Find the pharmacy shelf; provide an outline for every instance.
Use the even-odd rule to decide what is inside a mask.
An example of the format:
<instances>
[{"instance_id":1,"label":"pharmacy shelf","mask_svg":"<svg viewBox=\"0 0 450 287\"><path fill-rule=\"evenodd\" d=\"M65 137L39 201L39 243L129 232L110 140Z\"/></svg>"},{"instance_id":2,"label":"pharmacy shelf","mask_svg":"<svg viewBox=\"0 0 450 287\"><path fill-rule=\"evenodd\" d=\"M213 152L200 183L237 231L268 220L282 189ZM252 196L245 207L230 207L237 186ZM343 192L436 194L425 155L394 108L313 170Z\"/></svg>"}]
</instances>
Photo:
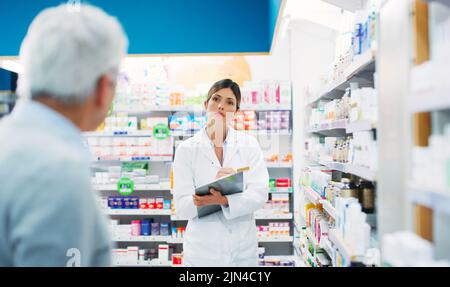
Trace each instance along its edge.
<instances>
[{"instance_id":1,"label":"pharmacy shelf","mask_svg":"<svg viewBox=\"0 0 450 287\"><path fill-rule=\"evenodd\" d=\"M144 108L128 109L117 108L112 112L117 113L123 113L135 115L144 114L148 114L154 112L199 112L203 113L205 111L203 106L199 105L192 105L190 106L152 106ZM264 111L279 110L290 110L292 109L291 105L247 105L243 104L245 105L241 105L240 110Z\"/></svg>"},{"instance_id":2,"label":"pharmacy shelf","mask_svg":"<svg viewBox=\"0 0 450 287\"><path fill-rule=\"evenodd\" d=\"M94 162L129 162L136 161L155 162L172 162L173 160L173 156L138 156L134 157L126 156L122 156L120 157L93 157L92 160Z\"/></svg>"},{"instance_id":3,"label":"pharmacy shelf","mask_svg":"<svg viewBox=\"0 0 450 287\"><path fill-rule=\"evenodd\" d=\"M335 220L337 219L337 213L336 209L332 206L330 202L327 200L322 199L320 202L321 202L323 208L327 213L329 216Z\"/></svg>"},{"instance_id":4,"label":"pharmacy shelf","mask_svg":"<svg viewBox=\"0 0 450 287\"><path fill-rule=\"evenodd\" d=\"M172 211L171 210L157 209L152 209L154 210L148 209L104 209L103 212L108 215L123 215L138 216L143 215L152 216L170 216Z\"/></svg>"},{"instance_id":5,"label":"pharmacy shelf","mask_svg":"<svg viewBox=\"0 0 450 287\"><path fill-rule=\"evenodd\" d=\"M246 131L241 131L247 134L258 136L273 136L271 135L278 136L291 136L292 134L293 133L289 130L251 130L253 131L248 130Z\"/></svg>"},{"instance_id":6,"label":"pharmacy shelf","mask_svg":"<svg viewBox=\"0 0 450 287\"><path fill-rule=\"evenodd\" d=\"M411 94L408 100L410 113L437 111L435 110L445 110L450 109L450 83L448 80L448 75L450 71L448 67L449 59L444 59L440 60L430 61L412 68L411 73Z\"/></svg>"},{"instance_id":7,"label":"pharmacy shelf","mask_svg":"<svg viewBox=\"0 0 450 287\"><path fill-rule=\"evenodd\" d=\"M376 172L366 167L363 167L350 164L346 164L337 162L333 162L321 160L320 159L319 164L323 165L330 169L343 172L346 173L352 174L367 180L371 181L375 181L376 179Z\"/></svg>"},{"instance_id":8,"label":"pharmacy shelf","mask_svg":"<svg viewBox=\"0 0 450 287\"><path fill-rule=\"evenodd\" d=\"M176 265L175 265L170 262L165 262L155 261L151 260L153 261L145 261L132 263L126 262L119 262L114 264L114 266L119 267L176 267Z\"/></svg>"},{"instance_id":9,"label":"pharmacy shelf","mask_svg":"<svg viewBox=\"0 0 450 287\"><path fill-rule=\"evenodd\" d=\"M450 95L448 91L450 90L450 84L446 91L441 90L437 89L431 89L428 91L421 94L427 94L425 95L413 94L408 100L410 112L412 113L427 112L450 109Z\"/></svg>"},{"instance_id":10,"label":"pharmacy shelf","mask_svg":"<svg viewBox=\"0 0 450 287\"><path fill-rule=\"evenodd\" d=\"M334 245L340 254L342 255L346 262L350 263L354 257L352 251L351 247L344 241L342 236L338 230L334 229L330 229L328 233L328 238Z\"/></svg>"},{"instance_id":11,"label":"pharmacy shelf","mask_svg":"<svg viewBox=\"0 0 450 287\"><path fill-rule=\"evenodd\" d=\"M287 219L291 219L293 218L293 214L291 213L279 214L273 213L271 214L255 214L255 219L258 220L270 220Z\"/></svg>"},{"instance_id":12,"label":"pharmacy shelf","mask_svg":"<svg viewBox=\"0 0 450 287\"><path fill-rule=\"evenodd\" d=\"M318 127L310 129L308 133L322 133L326 134L332 131L335 132L344 132L347 134L351 134L356 132L369 131L376 129L376 124L368 120L365 120L348 123L346 120L341 120L328 123L322 123L318 125Z\"/></svg>"},{"instance_id":13,"label":"pharmacy shelf","mask_svg":"<svg viewBox=\"0 0 450 287\"><path fill-rule=\"evenodd\" d=\"M187 221L190 219L185 218L175 215L171 215L171 221Z\"/></svg>"},{"instance_id":14,"label":"pharmacy shelf","mask_svg":"<svg viewBox=\"0 0 450 287\"><path fill-rule=\"evenodd\" d=\"M170 184L136 184L134 187L134 191L170 191ZM117 184L102 184L98 185L93 185L93 189L99 191L117 191Z\"/></svg>"},{"instance_id":15,"label":"pharmacy shelf","mask_svg":"<svg viewBox=\"0 0 450 287\"><path fill-rule=\"evenodd\" d=\"M288 168L292 168L292 162L286 162L276 163L270 162L266 162L266 164L267 168L271 168L273 169L278 168L276 169Z\"/></svg>"},{"instance_id":16,"label":"pharmacy shelf","mask_svg":"<svg viewBox=\"0 0 450 287\"><path fill-rule=\"evenodd\" d=\"M278 187L276 188L271 188L269 189L269 193L273 194L274 193L291 193L293 192L293 188L292 187L288 187L282 188L283 187Z\"/></svg>"},{"instance_id":17,"label":"pharmacy shelf","mask_svg":"<svg viewBox=\"0 0 450 287\"><path fill-rule=\"evenodd\" d=\"M168 239L167 242L167 243L172 244L183 244L183 238L172 238L172 237Z\"/></svg>"},{"instance_id":18,"label":"pharmacy shelf","mask_svg":"<svg viewBox=\"0 0 450 287\"><path fill-rule=\"evenodd\" d=\"M424 0L424 1L432 3L433 2L437 2L443 4L448 6L446 7L450 7L450 1L448 0Z\"/></svg>"},{"instance_id":19,"label":"pharmacy shelf","mask_svg":"<svg viewBox=\"0 0 450 287\"><path fill-rule=\"evenodd\" d=\"M301 233L302 232L301 225L301 224L294 219L294 226L298 233Z\"/></svg>"},{"instance_id":20,"label":"pharmacy shelf","mask_svg":"<svg viewBox=\"0 0 450 287\"><path fill-rule=\"evenodd\" d=\"M450 216L450 190L439 190L428 188L421 188L414 185L409 187L409 198L411 202L425 206L432 209L436 212L444 213Z\"/></svg>"},{"instance_id":21,"label":"pharmacy shelf","mask_svg":"<svg viewBox=\"0 0 450 287\"><path fill-rule=\"evenodd\" d=\"M113 239L116 242L166 242L168 243L173 238L170 236L114 236Z\"/></svg>"},{"instance_id":22,"label":"pharmacy shelf","mask_svg":"<svg viewBox=\"0 0 450 287\"><path fill-rule=\"evenodd\" d=\"M301 247L298 247L299 250L301 255L305 262L308 268L309 267L313 267L309 261L312 261L317 267L317 261L315 257L305 248L300 246Z\"/></svg>"},{"instance_id":23,"label":"pharmacy shelf","mask_svg":"<svg viewBox=\"0 0 450 287\"><path fill-rule=\"evenodd\" d=\"M256 136L291 136L292 134L293 133L289 130L237 130L240 132L251 135ZM171 136L189 137L194 136L197 131L171 131Z\"/></svg>"},{"instance_id":24,"label":"pharmacy shelf","mask_svg":"<svg viewBox=\"0 0 450 287\"><path fill-rule=\"evenodd\" d=\"M306 266L303 267L312 267L307 258L306 255L304 255L300 247L295 245L294 244L294 249L300 259L302 259L302 263Z\"/></svg>"},{"instance_id":25,"label":"pharmacy shelf","mask_svg":"<svg viewBox=\"0 0 450 287\"><path fill-rule=\"evenodd\" d=\"M284 262L288 261L289 262L294 262L294 266L276 265L268 265L270 264L264 265L258 265L258 267L271 267L284 268L295 267L295 264L296 260L294 255L273 255L269 256L264 256L264 260L263 258L262 260L267 261L267 263L271 261L275 261ZM260 258L260 263L261 261L261 259Z\"/></svg>"},{"instance_id":26,"label":"pharmacy shelf","mask_svg":"<svg viewBox=\"0 0 450 287\"><path fill-rule=\"evenodd\" d=\"M358 77L366 73L375 71L375 57L376 51L372 49L367 51L361 55L356 56L351 64L345 69L343 77L331 83L325 87L318 97L315 98L308 102L308 105L311 105L315 103L320 100L341 98L343 96L345 89L350 86L350 82L357 82L361 85L367 85L368 81L364 79Z\"/></svg>"},{"instance_id":27,"label":"pharmacy shelf","mask_svg":"<svg viewBox=\"0 0 450 287\"><path fill-rule=\"evenodd\" d=\"M375 181L376 179L376 172L368 168L364 167L347 164L345 166L345 172L348 173L352 174L367 180L371 181Z\"/></svg>"},{"instance_id":28,"label":"pharmacy shelf","mask_svg":"<svg viewBox=\"0 0 450 287\"><path fill-rule=\"evenodd\" d=\"M171 215L171 221L187 221L190 219L185 218L175 215Z\"/></svg>"},{"instance_id":29,"label":"pharmacy shelf","mask_svg":"<svg viewBox=\"0 0 450 287\"><path fill-rule=\"evenodd\" d=\"M291 110L293 106L289 105L247 105L243 104L245 105L241 105L240 110L244 110L263 111L269 111L276 110L274 111L281 110Z\"/></svg>"},{"instance_id":30,"label":"pharmacy shelf","mask_svg":"<svg viewBox=\"0 0 450 287\"><path fill-rule=\"evenodd\" d=\"M341 130L345 132L346 130L347 124L347 120L336 120L336 121L321 123L315 128L311 128L309 131L309 133L325 133L325 132Z\"/></svg>"},{"instance_id":31,"label":"pharmacy shelf","mask_svg":"<svg viewBox=\"0 0 450 287\"><path fill-rule=\"evenodd\" d=\"M135 131L103 131L89 132L85 132L84 131L83 136L88 137L149 137L153 136L153 135L152 131L148 130L137 130Z\"/></svg>"},{"instance_id":32,"label":"pharmacy shelf","mask_svg":"<svg viewBox=\"0 0 450 287\"><path fill-rule=\"evenodd\" d=\"M351 12L354 12L358 10L363 10L368 0L323 0L326 2L342 9L347 10Z\"/></svg>"},{"instance_id":33,"label":"pharmacy shelf","mask_svg":"<svg viewBox=\"0 0 450 287\"><path fill-rule=\"evenodd\" d=\"M321 199L320 195L311 188L309 187L303 187L304 192L305 192L306 199L312 203L316 204L320 203Z\"/></svg>"},{"instance_id":34,"label":"pharmacy shelf","mask_svg":"<svg viewBox=\"0 0 450 287\"><path fill-rule=\"evenodd\" d=\"M202 105L176 106L166 105L168 106L151 106L131 108L126 108L116 107L113 112L116 113L123 113L135 115L142 114L148 114L154 112L204 112L204 108Z\"/></svg>"},{"instance_id":35,"label":"pharmacy shelf","mask_svg":"<svg viewBox=\"0 0 450 287\"><path fill-rule=\"evenodd\" d=\"M258 242L262 243L277 242L293 242L293 236L279 236L279 237L261 238L258 239Z\"/></svg>"},{"instance_id":36,"label":"pharmacy shelf","mask_svg":"<svg viewBox=\"0 0 450 287\"><path fill-rule=\"evenodd\" d=\"M317 250L319 248L319 244L317 240L308 227L307 229L307 235L310 241L313 245L315 250Z\"/></svg>"},{"instance_id":37,"label":"pharmacy shelf","mask_svg":"<svg viewBox=\"0 0 450 287\"><path fill-rule=\"evenodd\" d=\"M321 246L324 251L328 254L330 258L333 258L333 249L331 245L331 243L328 238L329 237L323 237L321 240Z\"/></svg>"},{"instance_id":38,"label":"pharmacy shelf","mask_svg":"<svg viewBox=\"0 0 450 287\"><path fill-rule=\"evenodd\" d=\"M347 122L346 129L346 133L349 134L356 132L369 131L376 128L377 125L368 120L361 120L363 121L359 121L348 123Z\"/></svg>"}]
</instances>

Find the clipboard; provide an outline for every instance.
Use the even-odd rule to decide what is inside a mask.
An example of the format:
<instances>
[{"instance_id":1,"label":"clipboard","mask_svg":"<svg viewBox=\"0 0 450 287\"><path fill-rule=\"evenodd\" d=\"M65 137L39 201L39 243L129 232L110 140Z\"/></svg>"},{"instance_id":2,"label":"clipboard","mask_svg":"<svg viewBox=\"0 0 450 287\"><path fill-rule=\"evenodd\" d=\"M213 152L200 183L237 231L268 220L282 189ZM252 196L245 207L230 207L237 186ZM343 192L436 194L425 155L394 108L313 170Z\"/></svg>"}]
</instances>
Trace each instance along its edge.
<instances>
[{"instance_id":1,"label":"clipboard","mask_svg":"<svg viewBox=\"0 0 450 287\"><path fill-rule=\"evenodd\" d=\"M212 188L221 191L222 195L229 195L243 192L244 187L243 178L243 172L249 169L247 168L238 169L238 172L234 174L220 178L212 182L199 187L195 189L195 194L201 196L210 194L209 189ZM204 217L213 213L220 211L222 209L220 205L210 205L206 206L197 207L198 218Z\"/></svg>"}]
</instances>

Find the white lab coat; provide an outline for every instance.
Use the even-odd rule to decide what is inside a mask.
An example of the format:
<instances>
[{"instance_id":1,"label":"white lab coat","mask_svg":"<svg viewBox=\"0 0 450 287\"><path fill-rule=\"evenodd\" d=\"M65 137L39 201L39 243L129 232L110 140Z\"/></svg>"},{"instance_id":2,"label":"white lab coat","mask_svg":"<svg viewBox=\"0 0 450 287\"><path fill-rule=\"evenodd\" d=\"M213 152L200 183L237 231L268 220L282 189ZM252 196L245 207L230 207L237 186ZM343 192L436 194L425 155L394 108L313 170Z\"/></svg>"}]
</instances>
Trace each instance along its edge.
<instances>
[{"instance_id":1,"label":"white lab coat","mask_svg":"<svg viewBox=\"0 0 450 287\"><path fill-rule=\"evenodd\" d=\"M244 191L238 194L228 195L228 207L222 206L222 211L201 218L197 218L197 211L192 198L195 188L215 180L216 175L221 166L214 151L212 143L203 129L191 138L181 143L176 151L174 163L174 202L177 215L189 219L184 239L183 250L183 258L185 266L257 266L257 232L254 216L254 212L262 207L268 198L268 192L269 174L258 141L253 136L228 128L228 133L224 145L224 154L223 167L236 169L247 166L251 167L249 171L244 172Z\"/></svg>"}]
</instances>

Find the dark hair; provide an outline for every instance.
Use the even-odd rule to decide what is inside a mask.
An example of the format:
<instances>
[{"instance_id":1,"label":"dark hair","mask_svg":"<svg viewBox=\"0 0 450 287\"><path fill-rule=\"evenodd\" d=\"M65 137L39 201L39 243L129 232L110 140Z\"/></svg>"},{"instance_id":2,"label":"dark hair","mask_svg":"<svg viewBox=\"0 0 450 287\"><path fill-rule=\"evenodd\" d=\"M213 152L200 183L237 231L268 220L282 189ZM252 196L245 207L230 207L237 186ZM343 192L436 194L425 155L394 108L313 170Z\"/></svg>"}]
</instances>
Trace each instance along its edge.
<instances>
[{"instance_id":1,"label":"dark hair","mask_svg":"<svg viewBox=\"0 0 450 287\"><path fill-rule=\"evenodd\" d=\"M241 93L239 85L237 83L230 79L223 79L213 84L208 93L207 97L207 101L208 103L213 94L222 89L226 88L230 88L234 94L236 98L237 102L236 107L237 105L237 110L239 110L241 99Z\"/></svg>"}]
</instances>

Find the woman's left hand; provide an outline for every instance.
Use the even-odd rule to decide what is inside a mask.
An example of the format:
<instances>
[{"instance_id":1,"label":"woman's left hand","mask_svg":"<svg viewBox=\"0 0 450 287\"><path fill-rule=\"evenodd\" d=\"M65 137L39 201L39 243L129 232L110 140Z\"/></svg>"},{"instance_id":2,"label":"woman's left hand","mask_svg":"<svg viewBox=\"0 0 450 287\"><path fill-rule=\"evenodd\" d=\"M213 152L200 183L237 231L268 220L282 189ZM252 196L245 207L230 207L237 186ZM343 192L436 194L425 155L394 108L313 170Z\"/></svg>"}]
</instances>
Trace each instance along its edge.
<instances>
[{"instance_id":1,"label":"woman's left hand","mask_svg":"<svg viewBox=\"0 0 450 287\"><path fill-rule=\"evenodd\" d=\"M218 191L212 188L210 188L210 195L206 195L202 196L194 195L193 196L194 205L198 207L202 206L213 205L222 205L226 206L228 205L228 201L226 197L224 196Z\"/></svg>"}]
</instances>

